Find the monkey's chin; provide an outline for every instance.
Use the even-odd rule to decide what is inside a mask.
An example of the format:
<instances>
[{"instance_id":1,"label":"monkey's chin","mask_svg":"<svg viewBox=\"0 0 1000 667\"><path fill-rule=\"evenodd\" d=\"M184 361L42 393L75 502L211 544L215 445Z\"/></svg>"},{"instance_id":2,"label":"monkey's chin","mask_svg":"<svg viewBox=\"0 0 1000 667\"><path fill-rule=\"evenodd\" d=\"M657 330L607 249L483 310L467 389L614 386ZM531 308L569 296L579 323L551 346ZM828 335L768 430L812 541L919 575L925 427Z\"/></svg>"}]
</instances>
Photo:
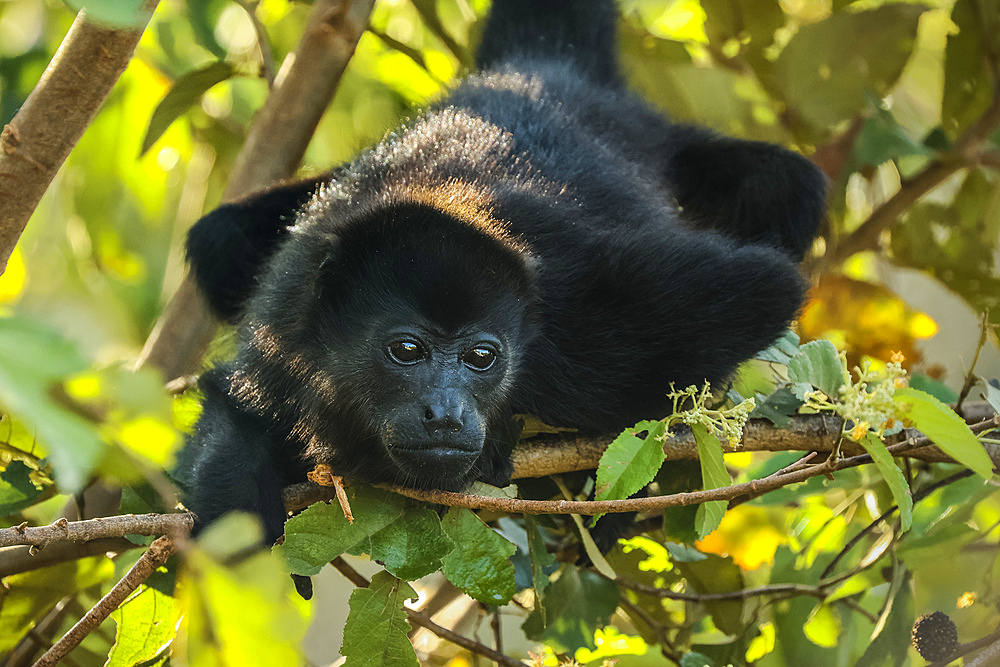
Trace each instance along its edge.
<instances>
[{"instance_id":1,"label":"monkey's chin","mask_svg":"<svg viewBox=\"0 0 1000 667\"><path fill-rule=\"evenodd\" d=\"M472 450L449 445L432 446L395 446L388 449L389 457L405 477L407 486L420 486L426 488L437 488L447 490L462 488L468 484L468 477L481 453L480 449Z\"/></svg>"}]
</instances>

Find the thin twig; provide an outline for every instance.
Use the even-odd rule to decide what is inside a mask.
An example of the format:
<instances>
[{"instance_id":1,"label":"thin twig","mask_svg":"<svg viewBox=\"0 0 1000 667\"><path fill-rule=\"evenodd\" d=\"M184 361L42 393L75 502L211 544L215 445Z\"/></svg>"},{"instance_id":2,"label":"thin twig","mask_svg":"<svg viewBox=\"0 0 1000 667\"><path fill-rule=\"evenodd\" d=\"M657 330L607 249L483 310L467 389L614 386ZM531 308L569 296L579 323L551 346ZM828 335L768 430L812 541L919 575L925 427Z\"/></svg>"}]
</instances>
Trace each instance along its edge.
<instances>
[{"instance_id":1,"label":"thin twig","mask_svg":"<svg viewBox=\"0 0 1000 667\"><path fill-rule=\"evenodd\" d=\"M276 70L272 51L266 29L257 15L257 10L260 4L260 0L236 0L238 5L244 10L249 17L254 28L257 43L261 58L262 71L269 87L273 88L276 76Z\"/></svg>"},{"instance_id":2,"label":"thin twig","mask_svg":"<svg viewBox=\"0 0 1000 667\"><path fill-rule=\"evenodd\" d=\"M861 539L898 510L898 505L893 505L863 529L842 548L821 574L819 578L824 579L831 574L839 562ZM914 504L925 498L938 489L975 474L970 470L964 470L944 478L925 488L912 496L912 500Z\"/></svg>"},{"instance_id":3,"label":"thin twig","mask_svg":"<svg viewBox=\"0 0 1000 667\"><path fill-rule=\"evenodd\" d=\"M480 655L499 664L509 667L524 667L524 663L459 634L435 623L423 614L408 607L404 607L409 622L424 628L441 638L464 648L475 654ZM359 573L342 558L339 557L330 562L332 566L353 584L360 588L367 588L371 583Z\"/></svg>"},{"instance_id":4,"label":"thin twig","mask_svg":"<svg viewBox=\"0 0 1000 667\"><path fill-rule=\"evenodd\" d=\"M988 646L993 645L1000 641L1000 628L991 634L974 641L958 645L951 655L947 660L932 663L927 667L944 667L959 658L973 652ZM977 663L983 667L995 664L991 662ZM976 658L977 662L981 657L987 653L985 653ZM970 667L973 663L967 663L966 667ZM992 658L996 658L995 654Z\"/></svg>"},{"instance_id":5,"label":"thin twig","mask_svg":"<svg viewBox=\"0 0 1000 667\"><path fill-rule=\"evenodd\" d=\"M125 576L54 645L34 663L33 667L49 667L56 664L78 645L83 639L95 629L158 568L163 565L175 549L175 543L168 537L164 536L156 539Z\"/></svg>"}]
</instances>

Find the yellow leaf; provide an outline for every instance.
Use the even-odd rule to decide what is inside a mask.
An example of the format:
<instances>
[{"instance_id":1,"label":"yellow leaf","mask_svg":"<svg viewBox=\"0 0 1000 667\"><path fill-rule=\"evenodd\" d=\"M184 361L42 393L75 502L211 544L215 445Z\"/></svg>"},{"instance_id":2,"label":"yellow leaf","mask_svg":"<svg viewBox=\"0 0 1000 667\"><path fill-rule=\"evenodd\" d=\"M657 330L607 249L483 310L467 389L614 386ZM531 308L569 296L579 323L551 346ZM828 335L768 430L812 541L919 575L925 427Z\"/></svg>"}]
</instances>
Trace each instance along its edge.
<instances>
[{"instance_id":1,"label":"yellow leaf","mask_svg":"<svg viewBox=\"0 0 1000 667\"><path fill-rule=\"evenodd\" d=\"M16 247L9 259L4 273L0 277L0 304L7 303L13 303L21 293L25 285L26 279L26 272L20 248Z\"/></svg>"}]
</instances>

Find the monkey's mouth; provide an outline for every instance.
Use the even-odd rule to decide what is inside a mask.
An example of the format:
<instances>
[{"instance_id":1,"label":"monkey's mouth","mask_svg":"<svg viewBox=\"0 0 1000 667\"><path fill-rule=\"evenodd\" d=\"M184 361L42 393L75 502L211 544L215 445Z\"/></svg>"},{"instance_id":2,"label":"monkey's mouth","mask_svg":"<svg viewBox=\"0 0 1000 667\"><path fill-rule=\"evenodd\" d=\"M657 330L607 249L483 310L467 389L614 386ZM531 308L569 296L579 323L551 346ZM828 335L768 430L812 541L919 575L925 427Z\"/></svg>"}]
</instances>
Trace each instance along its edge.
<instances>
[{"instance_id":1,"label":"monkey's mouth","mask_svg":"<svg viewBox=\"0 0 1000 667\"><path fill-rule=\"evenodd\" d=\"M479 448L474 450L458 447L450 443L430 443L415 445L410 444L387 447L387 451L390 458L407 476L435 482L451 480L468 473L482 453Z\"/></svg>"}]
</instances>

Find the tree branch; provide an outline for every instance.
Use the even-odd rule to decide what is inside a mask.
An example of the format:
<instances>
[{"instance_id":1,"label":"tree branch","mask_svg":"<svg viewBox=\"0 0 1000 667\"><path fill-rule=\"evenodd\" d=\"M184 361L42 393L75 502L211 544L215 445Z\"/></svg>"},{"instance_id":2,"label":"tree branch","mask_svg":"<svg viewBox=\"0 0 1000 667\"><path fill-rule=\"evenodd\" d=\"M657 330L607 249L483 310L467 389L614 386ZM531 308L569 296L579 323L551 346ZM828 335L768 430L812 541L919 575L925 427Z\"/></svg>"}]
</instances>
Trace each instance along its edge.
<instances>
[{"instance_id":1,"label":"tree branch","mask_svg":"<svg viewBox=\"0 0 1000 667\"><path fill-rule=\"evenodd\" d=\"M57 564L109 553L122 553L142 546L121 537L109 537L96 539L84 542L65 542L51 543L43 550L39 551L37 547L22 545L0 548L0 578Z\"/></svg>"},{"instance_id":2,"label":"tree branch","mask_svg":"<svg viewBox=\"0 0 1000 667\"><path fill-rule=\"evenodd\" d=\"M819 259L825 265L838 264L857 252L875 248L881 234L895 224L899 216L926 194L952 174L965 167L977 164L981 159L980 148L1000 123L1000 82L996 82L992 103L977 121L967 128L956 141L952 151L947 155L934 161L918 174L902 183L899 190L888 200L872 212L868 219L844 239L839 242L828 257Z\"/></svg>"},{"instance_id":3,"label":"tree branch","mask_svg":"<svg viewBox=\"0 0 1000 667\"><path fill-rule=\"evenodd\" d=\"M294 174L322 116L329 104L367 23L374 0L317 0L313 5L304 34L294 52L288 55L278 73L271 93L252 124L246 141L238 156L222 201L234 201ZM186 374L197 368L204 350L214 335L216 324L192 279L187 276L153 330L137 362L138 366L152 365L162 370L167 380Z\"/></svg>"},{"instance_id":4,"label":"tree branch","mask_svg":"<svg viewBox=\"0 0 1000 667\"><path fill-rule=\"evenodd\" d=\"M38 527L28 527L24 524L10 528L0 529L0 547L19 545L29 545L36 548L43 548L54 542L81 542L104 538L122 537L129 535L159 536L164 535L177 537L189 535L194 523L194 515L189 513L128 515L99 518L74 522L61 518L50 525Z\"/></svg>"},{"instance_id":5,"label":"tree branch","mask_svg":"<svg viewBox=\"0 0 1000 667\"><path fill-rule=\"evenodd\" d=\"M56 664L78 645L87 635L95 629L144 581L158 568L163 565L175 549L175 543L168 537L164 536L156 539L125 576L54 645L34 663L33 667L49 667Z\"/></svg>"},{"instance_id":6,"label":"tree branch","mask_svg":"<svg viewBox=\"0 0 1000 667\"><path fill-rule=\"evenodd\" d=\"M479 496L439 491L419 491L391 486L393 491L412 498L445 505L530 514L557 513L594 514L609 512L645 511L719 500L731 500L757 496L783 486L842 468L836 466L852 460L856 466L871 461L855 443L845 442L841 446L841 453L858 455L842 461L829 471L825 463L787 471L764 479L710 490L646 498L609 501L537 501ZM795 416L789 429L776 429L765 420L750 420L744 431L744 443L737 450L724 445L725 451L833 451L841 432L840 419L829 414ZM612 437L594 439L569 437L543 444L533 441L519 444L512 453L515 466L514 478L533 477L595 468ZM906 429L888 450L894 455L941 462L953 462L951 458L932 445L930 440L911 429ZM284 491L285 506L291 511L300 510L315 502L333 500L332 489L309 483L288 486ZM663 445L668 460L697 459L697 448L689 429L678 429L678 433ZM983 432L1000 426L1000 416L994 415L972 428L974 432ZM1000 446L982 443L995 466L1000 467Z\"/></svg>"},{"instance_id":7,"label":"tree branch","mask_svg":"<svg viewBox=\"0 0 1000 667\"><path fill-rule=\"evenodd\" d=\"M524 667L524 663L459 634L434 622L419 611L404 607L408 620L411 624L425 628L439 637L464 648L475 654L482 656L499 664L509 667ZM359 573L342 558L339 557L331 561L331 565L353 584L360 588L367 588L371 583Z\"/></svg>"},{"instance_id":8,"label":"tree branch","mask_svg":"<svg viewBox=\"0 0 1000 667\"><path fill-rule=\"evenodd\" d=\"M129 62L145 26L126 29L115 29L88 22L84 11L80 11L51 62L21 108L0 134L0 275L4 272L8 260L30 217L54 176L93 119ZM147 7L151 16L159 0L147 0Z\"/></svg>"}]
</instances>

